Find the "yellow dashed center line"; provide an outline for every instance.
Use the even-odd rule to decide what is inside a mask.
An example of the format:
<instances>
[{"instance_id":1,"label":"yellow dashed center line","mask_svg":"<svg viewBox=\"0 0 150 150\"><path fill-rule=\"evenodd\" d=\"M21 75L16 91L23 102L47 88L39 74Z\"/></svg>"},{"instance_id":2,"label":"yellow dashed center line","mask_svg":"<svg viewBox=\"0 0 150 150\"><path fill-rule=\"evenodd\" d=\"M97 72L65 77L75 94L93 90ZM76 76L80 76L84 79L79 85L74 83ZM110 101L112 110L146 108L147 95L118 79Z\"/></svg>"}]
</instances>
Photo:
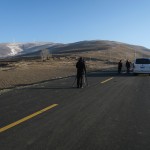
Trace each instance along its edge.
<instances>
[{"instance_id":1,"label":"yellow dashed center line","mask_svg":"<svg viewBox=\"0 0 150 150\"><path fill-rule=\"evenodd\" d=\"M101 82L101 84L105 83L113 79L113 77L110 78Z\"/></svg>"},{"instance_id":2,"label":"yellow dashed center line","mask_svg":"<svg viewBox=\"0 0 150 150\"><path fill-rule=\"evenodd\" d=\"M21 124L21 123L26 121L36 116L49 110L52 109L52 108L57 106L59 104L55 104L51 105L45 108L30 115L19 120L8 125L4 127L0 128L0 133L5 131L19 124Z\"/></svg>"}]
</instances>

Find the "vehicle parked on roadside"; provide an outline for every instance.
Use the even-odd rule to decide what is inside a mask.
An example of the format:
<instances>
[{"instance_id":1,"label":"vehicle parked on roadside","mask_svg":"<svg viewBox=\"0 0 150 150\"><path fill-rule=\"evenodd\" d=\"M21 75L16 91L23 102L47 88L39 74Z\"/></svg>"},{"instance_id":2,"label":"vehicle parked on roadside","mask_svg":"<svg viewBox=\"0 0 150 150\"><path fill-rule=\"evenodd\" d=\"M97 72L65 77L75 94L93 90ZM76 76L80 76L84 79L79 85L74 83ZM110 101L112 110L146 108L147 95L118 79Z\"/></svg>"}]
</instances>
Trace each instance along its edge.
<instances>
[{"instance_id":1,"label":"vehicle parked on roadside","mask_svg":"<svg viewBox=\"0 0 150 150\"><path fill-rule=\"evenodd\" d=\"M135 59L135 60L133 64L133 71L134 75L141 74L149 74L150 76L150 58L139 58Z\"/></svg>"}]
</instances>

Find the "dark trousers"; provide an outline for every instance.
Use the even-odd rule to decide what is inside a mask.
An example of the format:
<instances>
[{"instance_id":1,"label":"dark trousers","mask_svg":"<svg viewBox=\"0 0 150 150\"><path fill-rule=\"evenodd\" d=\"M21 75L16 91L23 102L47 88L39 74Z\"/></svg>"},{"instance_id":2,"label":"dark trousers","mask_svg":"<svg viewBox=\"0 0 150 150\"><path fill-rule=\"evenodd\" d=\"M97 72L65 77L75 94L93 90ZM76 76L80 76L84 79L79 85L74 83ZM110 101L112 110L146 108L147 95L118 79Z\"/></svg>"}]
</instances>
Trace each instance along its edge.
<instances>
[{"instance_id":1,"label":"dark trousers","mask_svg":"<svg viewBox=\"0 0 150 150\"><path fill-rule=\"evenodd\" d=\"M130 68L128 66L127 68L127 73L131 72L130 71Z\"/></svg>"},{"instance_id":2,"label":"dark trousers","mask_svg":"<svg viewBox=\"0 0 150 150\"><path fill-rule=\"evenodd\" d=\"M82 87L83 81L83 74L77 74L77 87L80 88Z\"/></svg>"},{"instance_id":3,"label":"dark trousers","mask_svg":"<svg viewBox=\"0 0 150 150\"><path fill-rule=\"evenodd\" d=\"M121 73L122 68L120 67L118 67L118 73Z\"/></svg>"}]
</instances>

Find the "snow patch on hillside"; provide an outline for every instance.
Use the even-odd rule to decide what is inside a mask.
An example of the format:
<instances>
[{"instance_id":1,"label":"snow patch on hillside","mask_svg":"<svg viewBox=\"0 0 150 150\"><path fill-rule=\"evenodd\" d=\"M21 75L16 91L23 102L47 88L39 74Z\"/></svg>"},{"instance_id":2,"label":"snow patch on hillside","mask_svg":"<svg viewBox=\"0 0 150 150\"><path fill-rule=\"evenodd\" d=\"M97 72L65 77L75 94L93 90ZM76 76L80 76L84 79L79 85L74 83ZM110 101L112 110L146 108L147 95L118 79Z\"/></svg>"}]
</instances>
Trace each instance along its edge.
<instances>
[{"instance_id":1,"label":"snow patch on hillside","mask_svg":"<svg viewBox=\"0 0 150 150\"><path fill-rule=\"evenodd\" d=\"M7 55L12 56L17 55L19 53L23 51L23 50L20 46L20 45L15 43L11 43L6 46L12 51Z\"/></svg>"}]
</instances>

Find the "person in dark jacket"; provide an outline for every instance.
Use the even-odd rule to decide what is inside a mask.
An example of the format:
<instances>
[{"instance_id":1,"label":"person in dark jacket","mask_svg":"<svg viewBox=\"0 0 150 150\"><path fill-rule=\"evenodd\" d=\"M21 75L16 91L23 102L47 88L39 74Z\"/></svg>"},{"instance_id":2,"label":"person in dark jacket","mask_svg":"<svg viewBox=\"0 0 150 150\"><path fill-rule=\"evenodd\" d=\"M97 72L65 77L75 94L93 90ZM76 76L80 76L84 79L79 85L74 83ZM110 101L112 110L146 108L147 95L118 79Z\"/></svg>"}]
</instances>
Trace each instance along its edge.
<instances>
[{"instance_id":1,"label":"person in dark jacket","mask_svg":"<svg viewBox=\"0 0 150 150\"><path fill-rule=\"evenodd\" d=\"M130 71L130 63L127 59L126 63L127 73L131 72Z\"/></svg>"},{"instance_id":2,"label":"person in dark jacket","mask_svg":"<svg viewBox=\"0 0 150 150\"><path fill-rule=\"evenodd\" d=\"M76 64L77 72L77 88L82 88L83 86L83 75L87 73L86 72L85 62L81 56Z\"/></svg>"},{"instance_id":3,"label":"person in dark jacket","mask_svg":"<svg viewBox=\"0 0 150 150\"><path fill-rule=\"evenodd\" d=\"M122 69L122 61L121 59L118 63L118 73L121 73Z\"/></svg>"}]
</instances>

